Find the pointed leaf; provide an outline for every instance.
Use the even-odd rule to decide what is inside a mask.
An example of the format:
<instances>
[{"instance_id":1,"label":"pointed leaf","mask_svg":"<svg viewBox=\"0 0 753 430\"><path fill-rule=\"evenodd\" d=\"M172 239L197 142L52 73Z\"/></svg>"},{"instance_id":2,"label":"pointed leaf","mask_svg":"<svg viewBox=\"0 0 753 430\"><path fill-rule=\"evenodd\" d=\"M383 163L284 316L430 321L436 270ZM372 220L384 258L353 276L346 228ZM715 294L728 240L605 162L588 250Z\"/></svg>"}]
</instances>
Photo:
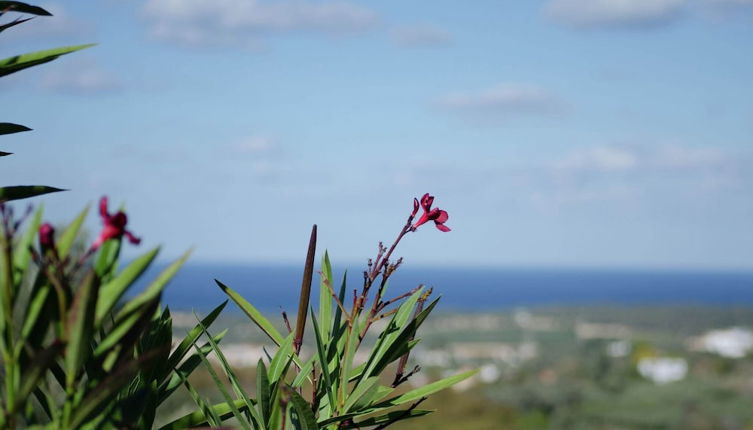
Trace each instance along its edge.
<instances>
[{"instance_id":1,"label":"pointed leaf","mask_svg":"<svg viewBox=\"0 0 753 430\"><path fill-rule=\"evenodd\" d=\"M32 18L25 18L23 19L19 18L7 23L0 25L0 32L4 31L15 26L31 20Z\"/></svg>"},{"instance_id":2,"label":"pointed leaf","mask_svg":"<svg viewBox=\"0 0 753 430\"><path fill-rule=\"evenodd\" d=\"M4 123L0 123L0 135L3 135L29 131L33 130L22 125L12 123L8 123L2 122Z\"/></svg>"},{"instance_id":3,"label":"pointed leaf","mask_svg":"<svg viewBox=\"0 0 753 430\"><path fill-rule=\"evenodd\" d=\"M259 359L256 371L256 391L258 406L265 426L268 424L271 416L271 391L266 367L262 359Z\"/></svg>"},{"instance_id":4,"label":"pointed leaf","mask_svg":"<svg viewBox=\"0 0 753 430\"><path fill-rule=\"evenodd\" d=\"M259 311L239 294L215 278L215 281L225 294L229 296L253 322L279 346L283 342L284 338L268 319L262 315Z\"/></svg>"},{"instance_id":5,"label":"pointed leaf","mask_svg":"<svg viewBox=\"0 0 753 430\"><path fill-rule=\"evenodd\" d=\"M318 425L310 404L296 391L291 388L289 391L293 408L298 416L300 426L300 430L318 430Z\"/></svg>"},{"instance_id":6,"label":"pointed leaf","mask_svg":"<svg viewBox=\"0 0 753 430\"><path fill-rule=\"evenodd\" d=\"M8 11L12 12L32 14L42 16L52 16L52 14L46 10L40 7L17 1L0 1L0 11Z\"/></svg>"},{"instance_id":7,"label":"pointed leaf","mask_svg":"<svg viewBox=\"0 0 753 430\"><path fill-rule=\"evenodd\" d=\"M31 259L30 247L32 247L37 236L43 213L43 208L41 205L35 212L34 216L18 244L14 253L14 266L15 270L14 275L14 284L18 286L21 282L25 273L27 273L28 266Z\"/></svg>"},{"instance_id":8,"label":"pointed leaf","mask_svg":"<svg viewBox=\"0 0 753 430\"><path fill-rule=\"evenodd\" d=\"M377 407L388 407L397 406L405 403L412 402L435 393L458 383L474 375L478 372L478 368L470 371L465 372L428 384L395 397L377 405Z\"/></svg>"},{"instance_id":9,"label":"pointed leaf","mask_svg":"<svg viewBox=\"0 0 753 430\"><path fill-rule=\"evenodd\" d=\"M203 332L202 327L209 327L219 315L227 304L227 300L214 309L192 329L174 350L168 360L167 368L172 369L177 366L189 351L199 338Z\"/></svg>"},{"instance_id":10,"label":"pointed leaf","mask_svg":"<svg viewBox=\"0 0 753 430\"><path fill-rule=\"evenodd\" d=\"M283 341L270 364L268 375L271 382L276 384L283 374L290 356L293 351L293 346L294 334L290 333Z\"/></svg>"},{"instance_id":11,"label":"pointed leaf","mask_svg":"<svg viewBox=\"0 0 753 430\"><path fill-rule=\"evenodd\" d=\"M72 389L85 360L90 350L91 334L93 329L95 306L97 298L97 283L94 275L90 272L76 292L67 319L65 362L66 385L67 389Z\"/></svg>"},{"instance_id":12,"label":"pointed leaf","mask_svg":"<svg viewBox=\"0 0 753 430\"><path fill-rule=\"evenodd\" d=\"M52 61L63 55L94 46L94 44L63 47L53 49L18 55L0 60L0 77L14 73L24 69Z\"/></svg>"},{"instance_id":13,"label":"pointed leaf","mask_svg":"<svg viewBox=\"0 0 753 430\"><path fill-rule=\"evenodd\" d=\"M207 419L202 411L195 411L175 420L163 426L158 430L181 430L189 428L199 427L208 424ZM228 419L234 416L234 409L239 410L246 406L242 400L235 400L232 405L232 406L226 402L216 404L211 406L212 411L222 420Z\"/></svg>"},{"instance_id":14,"label":"pointed leaf","mask_svg":"<svg viewBox=\"0 0 753 430\"><path fill-rule=\"evenodd\" d=\"M135 260L119 274L115 278L103 285L100 289L97 305L96 314L96 321L98 325L108 313L114 308L118 301L130 286L140 277L153 261L161 249L157 247L145 254Z\"/></svg>"},{"instance_id":15,"label":"pointed leaf","mask_svg":"<svg viewBox=\"0 0 753 430\"><path fill-rule=\"evenodd\" d=\"M66 257L72 247L84 221L88 213L89 205L87 205L65 229L57 241L57 250L60 257L62 259Z\"/></svg>"},{"instance_id":16,"label":"pointed leaf","mask_svg":"<svg viewBox=\"0 0 753 430\"><path fill-rule=\"evenodd\" d=\"M329 341L331 328L329 322L331 321L332 305L333 300L330 289L334 290L331 264L329 259L328 252L325 250L321 265L321 275L319 301L319 320L325 324L320 334L326 345Z\"/></svg>"},{"instance_id":17,"label":"pointed leaf","mask_svg":"<svg viewBox=\"0 0 753 430\"><path fill-rule=\"evenodd\" d=\"M328 361L326 355L326 345L322 339L320 327L312 308L311 316L314 328L317 351L322 374L325 391L330 405L336 405L331 378Z\"/></svg>"},{"instance_id":18,"label":"pointed leaf","mask_svg":"<svg viewBox=\"0 0 753 430\"><path fill-rule=\"evenodd\" d=\"M424 410L414 409L412 410L393 411L383 415L374 417L371 417L348 426L340 427L343 429L357 429L387 424L388 423L394 423L406 419L424 416L435 411L432 410Z\"/></svg>"},{"instance_id":19,"label":"pointed leaf","mask_svg":"<svg viewBox=\"0 0 753 430\"><path fill-rule=\"evenodd\" d=\"M0 203L14 200L18 200L55 192L66 191L66 190L48 186L9 186L0 188Z\"/></svg>"}]
</instances>

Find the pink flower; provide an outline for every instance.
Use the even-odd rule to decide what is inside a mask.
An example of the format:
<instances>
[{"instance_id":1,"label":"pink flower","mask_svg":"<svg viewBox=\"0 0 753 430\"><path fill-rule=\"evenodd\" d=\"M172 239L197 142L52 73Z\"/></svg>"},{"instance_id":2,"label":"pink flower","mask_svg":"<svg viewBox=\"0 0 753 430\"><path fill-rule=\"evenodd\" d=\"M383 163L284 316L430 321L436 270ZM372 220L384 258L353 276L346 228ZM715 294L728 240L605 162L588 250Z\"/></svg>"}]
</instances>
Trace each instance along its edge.
<instances>
[{"instance_id":1,"label":"pink flower","mask_svg":"<svg viewBox=\"0 0 753 430\"><path fill-rule=\"evenodd\" d=\"M45 223L40 226L39 231L39 243L42 250L49 249L53 249L55 246L55 231L53 226L49 223Z\"/></svg>"},{"instance_id":2,"label":"pink flower","mask_svg":"<svg viewBox=\"0 0 753 430\"><path fill-rule=\"evenodd\" d=\"M411 227L414 230L421 225L429 221L433 221L439 230L445 232L449 232L451 229L443 224L449 219L447 212L438 208L431 209L433 203L434 197L426 193L421 198L420 204L424 211L424 212L417 222ZM414 208L415 206L415 198L414 200Z\"/></svg>"},{"instance_id":3,"label":"pink flower","mask_svg":"<svg viewBox=\"0 0 753 430\"><path fill-rule=\"evenodd\" d=\"M130 243L135 244L139 244L141 240L125 229L127 222L127 216L124 212L120 211L111 216L108 212L108 200L106 196L101 198L99 206L99 210L104 226L99 236L92 245L90 251L96 250L106 241L110 239L120 239L124 234Z\"/></svg>"}]
</instances>

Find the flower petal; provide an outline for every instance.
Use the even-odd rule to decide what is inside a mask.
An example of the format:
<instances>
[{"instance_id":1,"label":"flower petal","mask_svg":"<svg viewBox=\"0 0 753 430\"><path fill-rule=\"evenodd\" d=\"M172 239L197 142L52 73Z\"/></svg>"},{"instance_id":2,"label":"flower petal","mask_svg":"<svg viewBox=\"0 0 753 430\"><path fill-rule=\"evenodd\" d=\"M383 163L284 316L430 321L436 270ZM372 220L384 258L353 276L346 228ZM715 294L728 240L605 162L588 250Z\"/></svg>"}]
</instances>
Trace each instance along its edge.
<instances>
[{"instance_id":1,"label":"flower petal","mask_svg":"<svg viewBox=\"0 0 753 430\"><path fill-rule=\"evenodd\" d=\"M439 223L434 224L436 225L437 229L441 230L439 231L447 232L451 231L451 229L443 224Z\"/></svg>"},{"instance_id":2,"label":"flower petal","mask_svg":"<svg viewBox=\"0 0 753 430\"><path fill-rule=\"evenodd\" d=\"M449 217L447 212L446 211L437 209L438 213L438 214L435 219L434 217L435 222L439 223L443 223L447 221Z\"/></svg>"},{"instance_id":3,"label":"flower petal","mask_svg":"<svg viewBox=\"0 0 753 430\"><path fill-rule=\"evenodd\" d=\"M421 205L425 211L429 211L431 210L431 206L433 203L434 197L429 194L430 193L426 193L422 196L421 201Z\"/></svg>"},{"instance_id":4,"label":"flower petal","mask_svg":"<svg viewBox=\"0 0 753 430\"><path fill-rule=\"evenodd\" d=\"M109 218L108 209L108 200L107 196L103 196L100 200L99 205L99 212L101 217L106 219Z\"/></svg>"}]
</instances>

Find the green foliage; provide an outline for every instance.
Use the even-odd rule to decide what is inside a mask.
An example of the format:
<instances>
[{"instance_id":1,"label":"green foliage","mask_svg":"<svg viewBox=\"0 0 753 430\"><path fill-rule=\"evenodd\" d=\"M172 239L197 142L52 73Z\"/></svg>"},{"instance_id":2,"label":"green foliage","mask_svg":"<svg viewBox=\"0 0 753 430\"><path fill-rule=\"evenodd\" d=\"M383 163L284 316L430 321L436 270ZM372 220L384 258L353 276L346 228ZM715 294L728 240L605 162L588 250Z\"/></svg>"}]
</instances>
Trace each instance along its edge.
<instances>
[{"instance_id":1,"label":"green foliage","mask_svg":"<svg viewBox=\"0 0 753 430\"><path fill-rule=\"evenodd\" d=\"M388 279L400 263L388 263L388 255L380 255L370 272L366 272L363 288L350 307L345 307L346 276L342 281L339 294L332 287L334 280L329 256L326 252L321 264L318 313L310 309L315 351L311 358L304 361L296 344L299 328L285 336L249 302L222 282L216 281L219 287L236 303L249 319L279 347L266 363L262 359L257 366L256 399L251 399L242 389L239 377L224 357L220 348L212 343L212 349L219 359L222 378L205 359L205 364L222 394L226 405L242 405L246 408L231 407L235 421L245 429L288 429L303 430L316 429L383 428L407 419L423 416L432 411L416 409L427 397L474 375L476 370L462 373L407 391L400 387L415 371L404 373L408 353L418 343L416 332L437 304L438 298L423 308L431 292L420 287L387 301L383 296ZM301 295L309 293L315 248L310 243ZM357 352L370 347L366 361L360 364L353 362ZM387 320L382 330L372 334L374 321ZM363 343L364 338L371 335L377 338L371 347ZM193 420L199 425L212 423L208 417L205 421ZM369 295L372 285L379 286L375 294ZM195 398L197 407L207 402ZM302 297L299 303L308 303L308 297ZM387 377L389 372L396 372L394 377ZM316 242L314 229L311 242Z\"/></svg>"},{"instance_id":2,"label":"green foliage","mask_svg":"<svg viewBox=\"0 0 753 430\"><path fill-rule=\"evenodd\" d=\"M53 61L63 55L94 46L92 44L62 47L17 55L0 60L0 77L9 75L25 69ZM32 197L53 192L64 191L58 188L47 186L7 186L0 188L0 203ZM21 13L39 16L52 16L49 12L40 7L16 1L0 1L0 17L9 12ZM0 135L31 131L27 126L4 122L0 124ZM19 18L0 25L0 32L27 22L33 18ZM0 157L11 155L12 153L0 151Z\"/></svg>"},{"instance_id":3,"label":"green foliage","mask_svg":"<svg viewBox=\"0 0 753 430\"><path fill-rule=\"evenodd\" d=\"M0 351L2 358L0 428L13 428L40 425L55 429L102 428L152 428L158 408L198 365L197 361L217 346L224 333L209 339L209 343L200 347L197 343L201 335L220 313L226 303L220 305L193 328L171 353L172 321L169 309L160 309L161 293L188 256L188 252L167 268L139 294L129 300L122 299L155 259L159 249L152 249L118 272L120 238L108 240L96 254L72 255L67 252L84 218L80 216L66 229L57 244L37 248L34 243L42 215L41 208L36 212L25 232L17 231L20 223L13 220L9 210L4 206L0 241L0 306L3 311L0 326Z\"/></svg>"}]
</instances>

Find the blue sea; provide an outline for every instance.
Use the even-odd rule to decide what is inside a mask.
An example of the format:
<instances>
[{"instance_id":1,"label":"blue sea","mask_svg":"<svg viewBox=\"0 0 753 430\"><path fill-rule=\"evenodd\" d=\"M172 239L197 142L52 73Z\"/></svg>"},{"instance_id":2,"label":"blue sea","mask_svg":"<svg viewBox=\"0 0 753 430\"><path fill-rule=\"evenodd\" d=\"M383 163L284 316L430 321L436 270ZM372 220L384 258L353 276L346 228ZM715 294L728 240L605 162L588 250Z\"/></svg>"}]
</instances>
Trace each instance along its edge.
<instances>
[{"instance_id":1,"label":"blue sea","mask_svg":"<svg viewBox=\"0 0 753 430\"><path fill-rule=\"evenodd\" d=\"M674 305L699 304L730 306L753 306L753 271L724 272L720 271L569 269L535 268L470 269L466 268L406 268L398 270L392 277L387 296L393 296L421 284L434 287L435 294L441 295L440 310L479 311L529 306L572 305ZM193 264L185 265L167 288L163 298L172 309L208 310L227 298L214 282L215 278L237 291L258 308L267 311L285 310L293 314L296 309L303 267L283 266ZM362 268L350 268L348 275L348 291L351 298L353 289L362 286ZM312 304L317 302L319 276L315 272ZM141 286L154 277L159 268L148 271L140 282ZM345 270L335 268L335 279L341 279Z\"/></svg>"}]
</instances>

